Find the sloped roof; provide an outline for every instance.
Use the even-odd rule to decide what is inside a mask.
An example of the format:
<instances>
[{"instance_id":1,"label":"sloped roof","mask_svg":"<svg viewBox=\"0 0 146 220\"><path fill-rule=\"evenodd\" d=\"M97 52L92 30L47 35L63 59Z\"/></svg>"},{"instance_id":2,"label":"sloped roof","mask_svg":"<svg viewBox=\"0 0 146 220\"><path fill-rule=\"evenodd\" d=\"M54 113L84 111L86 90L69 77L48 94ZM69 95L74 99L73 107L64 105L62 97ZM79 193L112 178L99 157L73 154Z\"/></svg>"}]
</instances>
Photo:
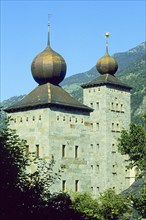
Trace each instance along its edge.
<instances>
[{"instance_id":1,"label":"sloped roof","mask_svg":"<svg viewBox=\"0 0 146 220\"><path fill-rule=\"evenodd\" d=\"M122 82L113 75L109 74L102 74L104 75L100 75L96 78L88 83L82 84L81 87L84 88L92 87L100 85L109 85L115 87L119 87L124 88L129 90L133 88L128 85Z\"/></svg>"},{"instance_id":2,"label":"sloped roof","mask_svg":"<svg viewBox=\"0 0 146 220\"><path fill-rule=\"evenodd\" d=\"M38 86L20 101L4 110L7 112L15 112L24 110L28 109L32 109L45 107L54 106L58 106L62 107L78 109L90 112L94 110L93 109L85 105L84 105L75 99L71 96L61 87L57 85L54 85L50 83L45 83L47 84L40 85Z\"/></svg>"}]
</instances>

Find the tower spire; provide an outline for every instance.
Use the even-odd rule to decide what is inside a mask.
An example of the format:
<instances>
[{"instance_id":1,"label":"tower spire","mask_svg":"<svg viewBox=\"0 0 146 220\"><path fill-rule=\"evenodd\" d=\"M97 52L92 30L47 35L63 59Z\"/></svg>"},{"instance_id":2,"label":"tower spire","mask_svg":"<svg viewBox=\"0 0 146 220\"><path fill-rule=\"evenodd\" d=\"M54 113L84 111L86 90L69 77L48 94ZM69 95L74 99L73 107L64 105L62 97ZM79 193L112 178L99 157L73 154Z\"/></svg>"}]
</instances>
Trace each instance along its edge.
<instances>
[{"instance_id":1,"label":"tower spire","mask_svg":"<svg viewBox=\"0 0 146 220\"><path fill-rule=\"evenodd\" d=\"M50 18L51 14L48 14L48 39L47 46L50 47Z\"/></svg>"},{"instance_id":2,"label":"tower spire","mask_svg":"<svg viewBox=\"0 0 146 220\"><path fill-rule=\"evenodd\" d=\"M110 33L108 32L105 33L106 41L106 53L108 56L108 38L110 35Z\"/></svg>"}]
</instances>

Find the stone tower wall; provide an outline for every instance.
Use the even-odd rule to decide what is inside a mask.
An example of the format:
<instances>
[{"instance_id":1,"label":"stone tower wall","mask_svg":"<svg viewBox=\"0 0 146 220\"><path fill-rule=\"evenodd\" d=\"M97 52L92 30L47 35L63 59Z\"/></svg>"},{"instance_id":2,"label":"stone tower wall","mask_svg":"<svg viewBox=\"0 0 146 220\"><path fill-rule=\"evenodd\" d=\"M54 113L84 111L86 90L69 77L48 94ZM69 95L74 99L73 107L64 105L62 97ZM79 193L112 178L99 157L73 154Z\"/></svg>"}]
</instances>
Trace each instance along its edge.
<instances>
[{"instance_id":1,"label":"stone tower wall","mask_svg":"<svg viewBox=\"0 0 146 220\"><path fill-rule=\"evenodd\" d=\"M96 147L96 151L98 151L98 155L93 158L93 163L98 160L99 166L98 178L92 178L93 185L94 185L93 189L97 189L101 192L108 188L113 188L118 193L127 188L132 183L130 171L126 169L127 160L127 156L123 156L118 152L117 145L117 140L120 135L122 129L128 129L130 121L130 92L123 89L109 87L105 85L102 86L89 88L84 88L84 104L85 104L93 108L94 110L90 117L91 123L93 124L93 128L94 132L92 134L93 145ZM98 146L96 145L98 141Z\"/></svg>"}]
</instances>

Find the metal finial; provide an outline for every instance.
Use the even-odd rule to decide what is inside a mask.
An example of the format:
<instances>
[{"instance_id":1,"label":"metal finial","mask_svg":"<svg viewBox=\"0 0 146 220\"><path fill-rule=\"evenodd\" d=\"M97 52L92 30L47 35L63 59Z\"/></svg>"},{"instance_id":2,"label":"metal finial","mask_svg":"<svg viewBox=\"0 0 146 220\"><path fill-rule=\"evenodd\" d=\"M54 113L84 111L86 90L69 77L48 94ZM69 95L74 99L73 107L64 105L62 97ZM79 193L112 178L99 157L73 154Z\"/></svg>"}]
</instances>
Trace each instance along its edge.
<instances>
[{"instance_id":1,"label":"metal finial","mask_svg":"<svg viewBox=\"0 0 146 220\"><path fill-rule=\"evenodd\" d=\"M50 20L51 14L48 14L48 39L47 46L50 47Z\"/></svg>"},{"instance_id":2,"label":"metal finial","mask_svg":"<svg viewBox=\"0 0 146 220\"><path fill-rule=\"evenodd\" d=\"M105 32L106 42L106 54L108 54L108 38L110 35L110 33L109 32Z\"/></svg>"}]
</instances>

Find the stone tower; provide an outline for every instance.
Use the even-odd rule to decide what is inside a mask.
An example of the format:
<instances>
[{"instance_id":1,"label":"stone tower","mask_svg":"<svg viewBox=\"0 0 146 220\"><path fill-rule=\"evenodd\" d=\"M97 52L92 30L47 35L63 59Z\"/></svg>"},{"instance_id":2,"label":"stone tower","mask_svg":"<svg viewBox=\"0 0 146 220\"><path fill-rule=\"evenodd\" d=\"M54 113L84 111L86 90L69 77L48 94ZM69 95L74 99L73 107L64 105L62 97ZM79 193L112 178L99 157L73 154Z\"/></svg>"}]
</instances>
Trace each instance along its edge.
<instances>
[{"instance_id":1,"label":"stone tower","mask_svg":"<svg viewBox=\"0 0 146 220\"><path fill-rule=\"evenodd\" d=\"M108 43L106 40L106 54L97 62L96 67L100 75L92 81L83 85L82 86L83 90L83 94L84 104L94 109L94 110L90 115L90 119L93 126L93 131L92 137L93 143L96 148L99 167L100 172L99 173L98 184L102 192L106 188L112 188L119 192L133 182L133 177L131 180L131 172L126 169L125 166L127 163L127 156L123 156L118 153L117 146L117 140L120 136L121 129L128 129L129 124L131 119L130 112L130 93L131 87L123 83L114 76L118 68L118 65L115 59L109 55L108 50ZM109 37L109 33L105 33L106 37ZM93 180L95 186L98 181Z\"/></svg>"},{"instance_id":2,"label":"stone tower","mask_svg":"<svg viewBox=\"0 0 146 220\"><path fill-rule=\"evenodd\" d=\"M50 46L50 31L48 31L48 41L47 48L36 56L33 61L31 67L33 78L39 85L19 102L6 109L9 114L14 119L11 126L16 129L21 138L26 139L28 144L27 148L27 152L35 152L37 157L42 157L47 160L54 158L56 167L63 170L61 180L54 185L52 190L59 191L91 192L93 196L97 196L102 192L108 188L115 188L116 191L119 192L127 188L130 184L130 173L125 169L126 158L117 153L116 142L122 128L128 128L130 120L130 91L131 87L127 86L117 79L114 75L118 67L116 62L108 53L108 48L105 56L98 61L97 68L101 75L94 80L83 85L84 93L84 105L69 95L59 84L64 79L66 72L66 63L62 56L55 52Z\"/></svg>"}]
</instances>

